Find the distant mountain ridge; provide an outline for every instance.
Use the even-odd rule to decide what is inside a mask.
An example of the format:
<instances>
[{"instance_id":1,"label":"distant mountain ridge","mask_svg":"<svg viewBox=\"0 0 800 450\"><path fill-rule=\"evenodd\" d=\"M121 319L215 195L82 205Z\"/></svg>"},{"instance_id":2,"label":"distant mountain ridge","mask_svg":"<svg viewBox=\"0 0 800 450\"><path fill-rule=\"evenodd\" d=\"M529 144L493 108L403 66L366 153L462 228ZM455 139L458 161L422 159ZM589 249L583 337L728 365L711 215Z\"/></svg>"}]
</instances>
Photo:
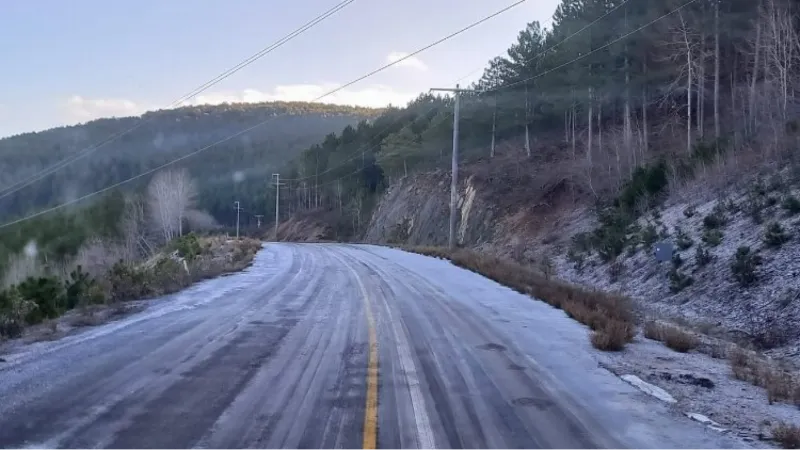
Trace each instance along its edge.
<instances>
[{"instance_id":1,"label":"distant mountain ridge","mask_svg":"<svg viewBox=\"0 0 800 450\"><path fill-rule=\"evenodd\" d=\"M114 136L122 135L48 176L0 200L0 218L6 219L24 214L104 188L205 147L214 146L181 162L199 182L202 205L213 211L216 201L201 193L209 189L205 181L216 180L214 191L241 189L240 183L233 187L233 173L268 173L271 167L279 167L331 133L379 115L382 110L366 108L306 102L265 102L191 106L147 112L141 116L97 119L83 124L59 127L39 132L24 133L0 139L0 196L8 188L54 165ZM228 141L219 142L250 127L255 128ZM231 180L230 186L218 186L220 180Z\"/></svg>"}]
</instances>

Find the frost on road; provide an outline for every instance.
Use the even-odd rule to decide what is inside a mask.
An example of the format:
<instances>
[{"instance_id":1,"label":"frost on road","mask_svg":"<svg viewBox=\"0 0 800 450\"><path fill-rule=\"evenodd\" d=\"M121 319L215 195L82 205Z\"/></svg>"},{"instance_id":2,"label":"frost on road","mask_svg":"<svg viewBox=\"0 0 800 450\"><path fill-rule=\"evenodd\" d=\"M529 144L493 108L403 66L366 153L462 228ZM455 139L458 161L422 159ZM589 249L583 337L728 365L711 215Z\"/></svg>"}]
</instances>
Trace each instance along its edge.
<instances>
[{"instance_id":1,"label":"frost on road","mask_svg":"<svg viewBox=\"0 0 800 450\"><path fill-rule=\"evenodd\" d=\"M0 364L0 447L149 447L172 448L199 447L357 447L374 444L386 448L421 447L578 448L597 447L706 448L736 447L721 435L678 414L598 366L586 337L587 330L555 309L443 261L372 246L268 244L245 273L201 283L177 295L155 301L142 313L57 341L24 346Z\"/></svg>"}]
</instances>

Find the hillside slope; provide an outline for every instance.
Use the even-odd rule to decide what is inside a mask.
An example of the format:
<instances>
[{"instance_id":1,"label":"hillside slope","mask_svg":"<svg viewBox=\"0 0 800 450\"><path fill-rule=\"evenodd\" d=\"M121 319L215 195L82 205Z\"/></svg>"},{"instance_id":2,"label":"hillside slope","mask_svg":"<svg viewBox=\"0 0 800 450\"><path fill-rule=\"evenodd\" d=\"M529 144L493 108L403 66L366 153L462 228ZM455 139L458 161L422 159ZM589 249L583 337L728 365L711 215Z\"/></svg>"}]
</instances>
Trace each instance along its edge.
<instances>
[{"instance_id":1,"label":"hillside slope","mask_svg":"<svg viewBox=\"0 0 800 450\"><path fill-rule=\"evenodd\" d=\"M362 108L299 102L270 102L272 103L207 105L149 112L140 117L100 119L84 124L13 136L0 140L0 186L4 189L22 181L55 164L113 136L133 130L53 174L0 200L0 217L7 218L23 214L98 190L218 142L227 137L265 121L263 125L203 152L201 157L191 158L182 163L200 183L200 206L218 216L230 215L232 193L262 189L274 167L281 167L303 150L320 141L328 134L377 115L380 111ZM235 186L233 174L238 172L239 183Z\"/></svg>"}]
</instances>

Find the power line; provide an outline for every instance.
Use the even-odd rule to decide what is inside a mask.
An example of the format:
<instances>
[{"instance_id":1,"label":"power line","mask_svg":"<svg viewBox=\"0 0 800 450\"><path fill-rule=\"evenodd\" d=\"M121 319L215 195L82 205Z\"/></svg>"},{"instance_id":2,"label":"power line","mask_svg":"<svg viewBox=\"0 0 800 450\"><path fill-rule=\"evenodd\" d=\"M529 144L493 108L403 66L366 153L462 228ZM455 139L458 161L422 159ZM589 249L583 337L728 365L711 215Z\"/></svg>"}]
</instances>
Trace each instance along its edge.
<instances>
[{"instance_id":1,"label":"power line","mask_svg":"<svg viewBox=\"0 0 800 450\"><path fill-rule=\"evenodd\" d=\"M535 60L539 60L556 48L595 25L631 1L632 0L624 0L623 2L608 11L580 29L554 44L535 56L525 60L522 64L526 65ZM380 138L378 142L374 142L369 148L363 148L356 152L350 157L340 162L338 166L329 169L313 176L293 179L288 181L302 181L310 179L329 172L338 168L358 157L359 154L372 150L382 143ZM382 134L396 124L400 118L394 120L377 134L375 140ZM452 84L457 84L481 68L477 68L457 80ZM427 114L433 111L437 107L435 106L428 109L423 115ZM414 123L412 122L403 127L399 131L406 129ZM505 88L510 86L502 86Z\"/></svg>"},{"instance_id":2,"label":"power line","mask_svg":"<svg viewBox=\"0 0 800 450\"><path fill-rule=\"evenodd\" d=\"M677 8L657 18L638 28L615 39L607 43L600 47L578 57L570 61L531 77L508 84L501 87L485 90L484 93L492 92L501 88L504 89L523 83L540 78L562 68L584 59L599 51L603 50L613 45L630 36L639 32L665 18L680 11L684 8L694 3L699 0L690 0Z\"/></svg>"},{"instance_id":3,"label":"power line","mask_svg":"<svg viewBox=\"0 0 800 450\"><path fill-rule=\"evenodd\" d=\"M158 171L221 144L247 133L275 119L272 117L250 127L244 129L227 137L156 167L122 181L113 184L107 187L55 206L0 225L0 229L4 228L50 213L92 197L106 192ZM396 60L367 73L312 100L312 103L334 94L348 87L385 70L450 39L525 2L527 0L520 0L457 31Z\"/></svg>"},{"instance_id":4,"label":"power line","mask_svg":"<svg viewBox=\"0 0 800 450\"><path fill-rule=\"evenodd\" d=\"M262 49L236 65L230 68L171 103L166 109L174 108L181 105L188 100L211 87L280 47L334 14L343 9L356 0L344 0L338 4L277 41ZM0 189L0 192L4 191L0 196L0 200L12 194L86 156L121 137L134 131L151 120L151 119L141 120L133 127L109 137L99 143L84 149L74 156L67 158L43 170L29 178Z\"/></svg>"}]
</instances>

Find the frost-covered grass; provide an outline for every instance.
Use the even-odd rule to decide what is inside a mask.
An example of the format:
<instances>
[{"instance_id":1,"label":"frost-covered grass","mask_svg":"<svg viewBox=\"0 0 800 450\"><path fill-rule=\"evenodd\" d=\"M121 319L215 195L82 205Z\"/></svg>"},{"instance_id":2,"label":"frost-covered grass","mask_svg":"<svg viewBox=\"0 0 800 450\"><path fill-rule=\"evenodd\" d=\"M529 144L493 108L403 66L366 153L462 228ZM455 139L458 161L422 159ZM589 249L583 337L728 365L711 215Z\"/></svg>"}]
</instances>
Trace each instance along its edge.
<instances>
[{"instance_id":1,"label":"frost-covered grass","mask_svg":"<svg viewBox=\"0 0 800 450\"><path fill-rule=\"evenodd\" d=\"M591 341L594 347L606 351L620 351L634 338L636 331L636 321L629 299L623 296L584 288L553 278L528 266L513 261L466 249L458 249L454 251L439 247L411 247L406 250L426 255L450 260L456 265L478 273L520 292L544 301L553 306L564 310L567 315L592 329Z\"/></svg>"}]
</instances>

